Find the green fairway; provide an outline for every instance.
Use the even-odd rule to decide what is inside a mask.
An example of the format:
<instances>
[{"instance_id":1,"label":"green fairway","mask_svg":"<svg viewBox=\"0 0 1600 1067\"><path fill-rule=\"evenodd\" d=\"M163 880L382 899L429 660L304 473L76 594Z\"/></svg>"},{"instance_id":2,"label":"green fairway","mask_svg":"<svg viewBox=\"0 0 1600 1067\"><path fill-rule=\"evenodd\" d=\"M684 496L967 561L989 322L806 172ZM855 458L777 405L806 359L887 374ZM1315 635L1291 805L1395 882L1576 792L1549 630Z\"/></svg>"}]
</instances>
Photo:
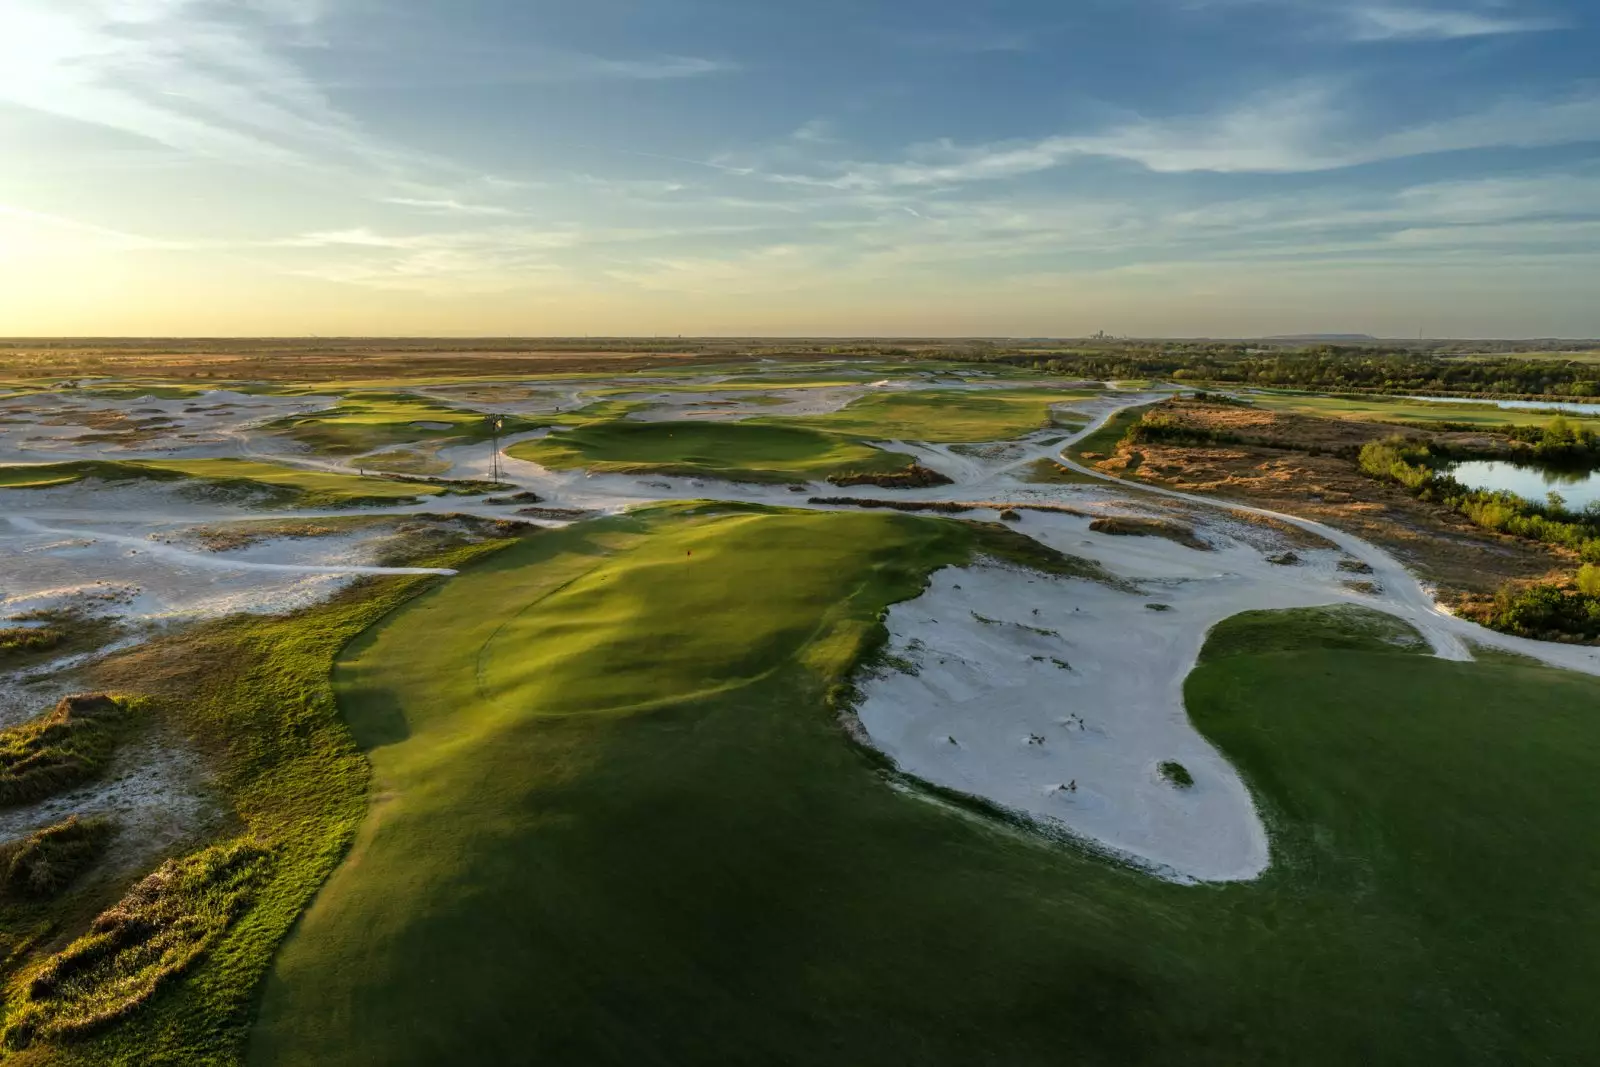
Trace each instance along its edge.
<instances>
[{"instance_id":1,"label":"green fairway","mask_svg":"<svg viewBox=\"0 0 1600 1067\"><path fill-rule=\"evenodd\" d=\"M333 504L357 502L393 502L442 493L444 487L420 482L409 482L287 466L241 459L212 459L208 460L176 460L140 461L133 466L213 481L244 481L297 491L314 500Z\"/></svg>"},{"instance_id":2,"label":"green fairway","mask_svg":"<svg viewBox=\"0 0 1600 1067\"><path fill-rule=\"evenodd\" d=\"M906 468L912 457L880 450L844 437L790 426L707 422L640 422L610 421L587 424L540 439L518 443L507 450L508 455L555 469L588 469L596 472L718 478L764 482L816 481L841 472L886 473Z\"/></svg>"},{"instance_id":3,"label":"green fairway","mask_svg":"<svg viewBox=\"0 0 1600 1067\"><path fill-rule=\"evenodd\" d=\"M331 409L288 419L273 424L277 429L320 452L339 455L356 454L395 444L450 438L487 439L491 432L485 414L456 408L406 393L367 392L348 395ZM506 434L542 424L509 417L502 428Z\"/></svg>"},{"instance_id":4,"label":"green fairway","mask_svg":"<svg viewBox=\"0 0 1600 1067\"><path fill-rule=\"evenodd\" d=\"M1593 783L1600 768L1600 682L1538 667L1436 661L1395 644L1401 632L1327 613L1243 617L1220 627L1186 690L1195 723L1242 767L1274 832L1274 866L1256 883L1192 888L1164 882L890 787L878 761L850 744L828 706L829 693L876 634L884 605L915 594L927 570L971 554L977 527L892 514L820 513L670 507L536 536L423 596L348 647L334 675L343 713L374 766L373 806L353 850L279 953L252 1040L250 1062L265 1065L497 1063L650 1064L1469 1064L1594 1062L1600 1047L1588 1006L1600 977L1600 931L1592 904L1600 873Z\"/></svg>"},{"instance_id":5,"label":"green fairway","mask_svg":"<svg viewBox=\"0 0 1600 1067\"><path fill-rule=\"evenodd\" d=\"M1330 418L1341 418L1373 422L1422 423L1436 422L1466 424L1487 429L1508 425L1523 426L1543 426L1556 417L1564 415L1567 419L1600 418L1600 404L1593 405L1593 415L1553 411L1503 409L1489 402L1479 403L1429 402L1379 396L1355 398L1279 393L1258 393L1247 396L1253 404L1264 409Z\"/></svg>"},{"instance_id":6,"label":"green fairway","mask_svg":"<svg viewBox=\"0 0 1600 1067\"><path fill-rule=\"evenodd\" d=\"M300 468L250 460L224 459L191 460L81 461L38 465L0 466L0 488L42 488L70 484L90 477L119 482L144 477L162 481L189 479L221 485L262 488L276 493L273 504L312 507L395 503L445 492L445 486Z\"/></svg>"},{"instance_id":7,"label":"green fairway","mask_svg":"<svg viewBox=\"0 0 1600 1067\"><path fill-rule=\"evenodd\" d=\"M43 488L74 483L87 476L81 464L27 464L0 466L0 488L17 488L22 489Z\"/></svg>"},{"instance_id":8,"label":"green fairway","mask_svg":"<svg viewBox=\"0 0 1600 1067\"><path fill-rule=\"evenodd\" d=\"M937 390L877 393L856 400L838 412L826 415L766 420L774 424L809 427L877 440L911 440L937 443L986 442L1012 439L1052 426L1050 407L1098 395L1090 392L1023 389L986 389L982 390Z\"/></svg>"},{"instance_id":9,"label":"green fairway","mask_svg":"<svg viewBox=\"0 0 1600 1067\"><path fill-rule=\"evenodd\" d=\"M1105 457L1115 452L1119 443L1133 425L1139 422L1154 404L1123 409L1117 412L1097 429L1069 446L1065 452L1067 457L1080 463L1087 462L1086 456Z\"/></svg>"}]
</instances>

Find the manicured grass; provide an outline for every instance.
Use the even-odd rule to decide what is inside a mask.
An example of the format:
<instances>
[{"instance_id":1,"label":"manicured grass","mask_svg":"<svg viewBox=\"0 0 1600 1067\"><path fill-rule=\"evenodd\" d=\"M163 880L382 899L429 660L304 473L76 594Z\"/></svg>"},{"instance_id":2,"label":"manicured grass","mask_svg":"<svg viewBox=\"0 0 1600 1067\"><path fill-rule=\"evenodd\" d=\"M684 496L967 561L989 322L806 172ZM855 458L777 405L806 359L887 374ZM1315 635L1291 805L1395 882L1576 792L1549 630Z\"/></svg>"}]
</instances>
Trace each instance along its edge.
<instances>
[{"instance_id":1,"label":"manicured grass","mask_svg":"<svg viewBox=\"0 0 1600 1067\"><path fill-rule=\"evenodd\" d=\"M317 451L329 454L352 455L395 444L451 438L487 439L491 433L484 414L449 406L407 393L374 391L350 394L331 409L280 421L273 426ZM511 433L544 424L508 416L501 432Z\"/></svg>"},{"instance_id":2,"label":"manicured grass","mask_svg":"<svg viewBox=\"0 0 1600 1067\"><path fill-rule=\"evenodd\" d=\"M109 1065L236 1063L272 953L323 881L342 859L368 807L368 767L336 709L329 678L334 656L353 637L438 578L408 576L365 580L312 610L285 617L237 616L189 629L99 665L101 685L147 695L147 712L201 749L213 773L212 784L235 817L219 842L181 858L135 888L62 953L28 957L6 975L8 1047L29 1044L30 1062ZM487 542L412 563L457 567L507 542Z\"/></svg>"},{"instance_id":3,"label":"manicured grass","mask_svg":"<svg viewBox=\"0 0 1600 1067\"><path fill-rule=\"evenodd\" d=\"M1141 420L1146 412L1156 405L1152 404L1121 410L1115 414L1098 429L1068 447L1065 454L1075 461L1082 463L1089 462L1085 457L1102 458L1115 453L1119 443L1133 425Z\"/></svg>"},{"instance_id":4,"label":"manicured grass","mask_svg":"<svg viewBox=\"0 0 1600 1067\"><path fill-rule=\"evenodd\" d=\"M144 478L171 480L190 478L219 485L280 491L270 502L303 507L335 507L369 503L392 503L445 492L445 487L423 482L411 482L287 466L250 460L225 458L193 460L81 461L45 465L0 467L0 488L47 488L91 478L114 481Z\"/></svg>"},{"instance_id":5,"label":"manicured grass","mask_svg":"<svg viewBox=\"0 0 1600 1067\"><path fill-rule=\"evenodd\" d=\"M588 469L596 472L720 478L764 482L819 480L843 472L885 473L905 469L912 457L880 450L841 436L783 425L755 425L748 423L611 421L587 424L537 440L521 442L508 449L506 454L554 469Z\"/></svg>"},{"instance_id":6,"label":"manicured grass","mask_svg":"<svg viewBox=\"0 0 1600 1067\"><path fill-rule=\"evenodd\" d=\"M1594 405L1592 416L1556 411L1536 411L1500 408L1492 403L1435 403L1377 396L1355 398L1277 393L1248 394L1248 399L1256 406L1266 409L1329 418L1340 418L1372 422L1469 424L1487 429L1508 425L1521 426L1543 426L1560 415L1570 419L1600 418L1600 404Z\"/></svg>"},{"instance_id":7,"label":"manicured grass","mask_svg":"<svg viewBox=\"0 0 1600 1067\"><path fill-rule=\"evenodd\" d=\"M55 464L17 464L13 466L0 466L0 490L47 490L55 485L70 485L89 477L128 477L121 463L84 461Z\"/></svg>"},{"instance_id":8,"label":"manicured grass","mask_svg":"<svg viewBox=\"0 0 1600 1067\"><path fill-rule=\"evenodd\" d=\"M1186 689L1193 720L1242 767L1274 832L1274 866L1256 883L1198 887L1168 884L886 783L878 760L849 743L828 706L852 661L878 637L882 606L915 593L928 569L965 556L970 526L901 516L664 510L574 527L526 542L418 600L349 647L336 674L342 709L374 765L374 805L354 848L277 959L252 1041L251 1062L278 1065L546 1062L594 1064L1467 1064L1595 1062L1600 1050L1590 1002L1600 980L1600 929L1592 919L1600 856L1593 783L1600 768L1600 681L1541 668L1442 662L1390 646L1334 647L1347 631L1321 614L1284 617L1303 642L1263 642L1258 620L1224 623Z\"/></svg>"},{"instance_id":9,"label":"manicured grass","mask_svg":"<svg viewBox=\"0 0 1600 1067\"><path fill-rule=\"evenodd\" d=\"M1201 654L1201 663L1211 663L1231 657L1302 651L1311 648L1370 652L1425 651L1428 645L1413 628L1395 616L1351 604L1285 611L1253 611L1234 615L1210 634Z\"/></svg>"},{"instance_id":10,"label":"manicured grass","mask_svg":"<svg viewBox=\"0 0 1600 1067\"><path fill-rule=\"evenodd\" d=\"M293 467L241 459L212 459L208 460L178 460L140 461L137 466L211 481L232 482L240 481L289 489L317 502L333 505L356 502L398 501L443 493L443 487L426 483L401 481Z\"/></svg>"},{"instance_id":11,"label":"manicured grass","mask_svg":"<svg viewBox=\"0 0 1600 1067\"><path fill-rule=\"evenodd\" d=\"M942 443L1010 440L1053 425L1050 410L1052 406L1095 395L1089 392L1030 389L986 389L982 390L933 390L910 392L887 392L865 396L833 414L769 420L774 424L804 426L877 440L895 439Z\"/></svg>"}]
</instances>

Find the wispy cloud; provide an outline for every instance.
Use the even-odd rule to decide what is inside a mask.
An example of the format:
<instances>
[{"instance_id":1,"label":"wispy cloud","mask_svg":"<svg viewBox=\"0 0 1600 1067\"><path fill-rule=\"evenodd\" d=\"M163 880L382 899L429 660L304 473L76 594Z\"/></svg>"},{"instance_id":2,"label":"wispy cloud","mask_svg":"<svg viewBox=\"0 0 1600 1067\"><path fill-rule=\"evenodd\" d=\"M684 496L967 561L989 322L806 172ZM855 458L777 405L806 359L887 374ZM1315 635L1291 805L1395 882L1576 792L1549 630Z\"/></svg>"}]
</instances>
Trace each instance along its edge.
<instances>
[{"instance_id":1,"label":"wispy cloud","mask_svg":"<svg viewBox=\"0 0 1600 1067\"><path fill-rule=\"evenodd\" d=\"M377 136L331 100L326 87L302 63L308 48L329 47L329 0L73 0L6 0L0 35L0 102L136 136L186 157L246 166L360 173L371 179L413 184L442 183L472 175L455 163L403 148ZM737 69L725 61L678 55L609 57L544 46L502 55L507 75L522 81L630 80L657 81L695 77ZM451 210L454 196L418 196L410 206ZM427 67L414 72L411 84L424 84L431 75Z\"/></svg>"},{"instance_id":2,"label":"wispy cloud","mask_svg":"<svg viewBox=\"0 0 1600 1067\"><path fill-rule=\"evenodd\" d=\"M495 205L465 203L451 198L438 199L393 196L381 198L383 203L413 209L427 214L488 217L510 217L520 214L516 210Z\"/></svg>"},{"instance_id":3,"label":"wispy cloud","mask_svg":"<svg viewBox=\"0 0 1600 1067\"><path fill-rule=\"evenodd\" d=\"M1097 133L1049 136L1032 140L963 145L946 140L913 147L901 161L823 164L812 173L750 172L780 183L859 191L951 187L1012 179L1056 169L1082 157L1121 159L1157 172L1308 173L1427 154L1490 148L1530 148L1600 140L1600 95L1590 94L1554 101L1508 98L1479 111L1381 132L1359 123L1330 86L1307 85L1260 95L1233 107L1199 116L1127 121Z\"/></svg>"},{"instance_id":4,"label":"wispy cloud","mask_svg":"<svg viewBox=\"0 0 1600 1067\"><path fill-rule=\"evenodd\" d=\"M1345 14L1347 32L1352 40L1359 41L1410 40L1441 40L1536 32L1560 29L1568 24L1567 20L1550 16L1520 16L1488 11L1389 6L1356 6Z\"/></svg>"}]
</instances>

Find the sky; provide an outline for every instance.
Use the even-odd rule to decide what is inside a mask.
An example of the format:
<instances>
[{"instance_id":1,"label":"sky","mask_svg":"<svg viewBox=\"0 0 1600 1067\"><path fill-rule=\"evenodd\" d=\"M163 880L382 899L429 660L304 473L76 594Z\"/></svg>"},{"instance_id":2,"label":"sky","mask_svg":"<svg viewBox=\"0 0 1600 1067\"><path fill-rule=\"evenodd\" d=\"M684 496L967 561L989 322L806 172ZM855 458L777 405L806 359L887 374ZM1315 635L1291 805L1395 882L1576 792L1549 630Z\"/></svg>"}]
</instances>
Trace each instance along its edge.
<instances>
[{"instance_id":1,"label":"sky","mask_svg":"<svg viewBox=\"0 0 1600 1067\"><path fill-rule=\"evenodd\" d=\"M699 335L1234 336L1329 332L1401 337L1600 337L1600 0L248 0L0 0L0 335Z\"/></svg>"}]
</instances>

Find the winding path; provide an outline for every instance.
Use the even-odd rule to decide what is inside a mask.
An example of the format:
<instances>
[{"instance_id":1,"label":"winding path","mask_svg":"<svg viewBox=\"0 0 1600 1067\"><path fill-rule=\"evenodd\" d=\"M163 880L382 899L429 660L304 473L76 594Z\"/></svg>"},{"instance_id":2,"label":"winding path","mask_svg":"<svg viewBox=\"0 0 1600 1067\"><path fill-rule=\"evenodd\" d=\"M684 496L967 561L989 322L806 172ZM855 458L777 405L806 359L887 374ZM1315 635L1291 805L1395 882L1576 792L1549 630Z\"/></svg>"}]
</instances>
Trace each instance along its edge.
<instances>
[{"instance_id":1,"label":"winding path","mask_svg":"<svg viewBox=\"0 0 1600 1067\"><path fill-rule=\"evenodd\" d=\"M1066 455L1069 447L1098 430L1120 412L1146 404L1146 399L1115 406L1056 447L1055 460L1077 473L1126 488L1211 508L1273 519L1290 524L1331 541L1348 554L1371 566L1383 592L1380 606L1416 626L1440 658L1469 662L1472 658L1467 641L1525 655L1555 666L1600 676L1600 649L1532 640L1499 633L1447 612L1401 562L1384 550L1360 537L1316 521L1277 511L1130 481L1077 463Z\"/></svg>"}]
</instances>

